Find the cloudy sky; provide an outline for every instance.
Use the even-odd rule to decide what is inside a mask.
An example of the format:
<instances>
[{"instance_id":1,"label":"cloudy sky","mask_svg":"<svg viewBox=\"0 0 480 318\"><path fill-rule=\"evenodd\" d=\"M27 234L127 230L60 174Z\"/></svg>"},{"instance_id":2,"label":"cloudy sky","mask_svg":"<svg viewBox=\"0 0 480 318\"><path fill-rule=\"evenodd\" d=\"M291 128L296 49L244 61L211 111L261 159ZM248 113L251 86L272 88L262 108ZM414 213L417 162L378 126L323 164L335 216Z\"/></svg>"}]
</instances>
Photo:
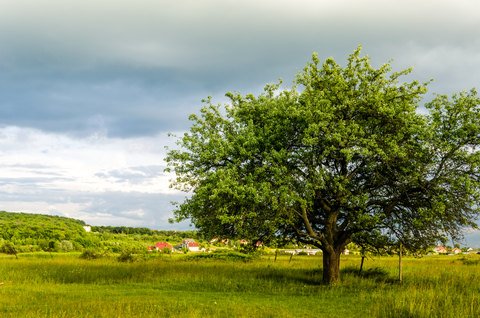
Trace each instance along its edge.
<instances>
[{"instance_id":1,"label":"cloudy sky","mask_svg":"<svg viewBox=\"0 0 480 318\"><path fill-rule=\"evenodd\" d=\"M371 56L373 65L378 66L394 58L393 68L398 71L411 66L416 67L409 80L433 80L426 101L435 93L447 94L480 86L480 2L471 0L453 1L371 1L298 1L266 0L259 1L197 0L164 1L158 0L126 1L1 0L0 5L0 210L62 215L81 219L92 225L146 226L161 229L188 229L188 224L169 225L166 221L171 215L172 208L169 202L182 200L184 194L168 189L168 175L163 173L166 144L172 146L174 141L166 137L168 132L181 133L189 129L188 115L199 110L202 98L212 94L214 102L226 102L224 94L229 91L260 94L265 84L275 82L281 77L289 87L294 76L316 51L322 60L333 56L341 65L359 44L363 45L362 53ZM467 236L470 241L480 244L476 232Z\"/></svg>"}]
</instances>

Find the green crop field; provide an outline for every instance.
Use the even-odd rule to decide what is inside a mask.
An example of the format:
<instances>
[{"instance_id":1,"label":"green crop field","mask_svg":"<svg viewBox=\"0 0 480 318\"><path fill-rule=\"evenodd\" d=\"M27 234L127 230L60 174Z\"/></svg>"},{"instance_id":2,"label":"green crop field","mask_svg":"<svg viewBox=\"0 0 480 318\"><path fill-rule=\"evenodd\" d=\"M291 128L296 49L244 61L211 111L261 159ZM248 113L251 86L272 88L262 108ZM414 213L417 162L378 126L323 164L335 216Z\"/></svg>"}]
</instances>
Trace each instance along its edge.
<instances>
[{"instance_id":1,"label":"green crop field","mask_svg":"<svg viewBox=\"0 0 480 318\"><path fill-rule=\"evenodd\" d=\"M418 259L411 257L404 257L403 282L398 281L398 265L396 257L386 257L366 260L362 277L358 275L360 260L359 256L343 256L341 262L342 279L340 284L333 286L322 285L321 256L294 256L290 263L288 256L282 255L274 263L274 256L264 256L262 260L244 261L213 260L209 259L197 260L180 255L169 256L163 255L152 258L123 263L111 258L89 260L79 259L79 254L56 254L53 259L46 253L19 254L19 260L12 256L0 256L0 309L0 317L308 317L480 317L480 267L478 263L480 256L428 256Z\"/></svg>"}]
</instances>

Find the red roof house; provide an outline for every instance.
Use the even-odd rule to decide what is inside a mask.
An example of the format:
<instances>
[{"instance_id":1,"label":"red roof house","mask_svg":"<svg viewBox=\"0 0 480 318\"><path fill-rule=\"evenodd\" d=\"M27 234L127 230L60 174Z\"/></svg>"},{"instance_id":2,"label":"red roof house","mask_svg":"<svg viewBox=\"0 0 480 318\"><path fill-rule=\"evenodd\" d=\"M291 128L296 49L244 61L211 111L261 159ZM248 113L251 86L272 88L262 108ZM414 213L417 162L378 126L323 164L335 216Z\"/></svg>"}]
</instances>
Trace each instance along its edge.
<instances>
[{"instance_id":1,"label":"red roof house","mask_svg":"<svg viewBox=\"0 0 480 318\"><path fill-rule=\"evenodd\" d=\"M165 242L157 242L155 246L156 249L159 250L163 250L165 248L169 248L173 251L172 246Z\"/></svg>"},{"instance_id":2,"label":"red roof house","mask_svg":"<svg viewBox=\"0 0 480 318\"><path fill-rule=\"evenodd\" d=\"M188 243L188 247L187 248L191 251L199 251L199 244L197 243L192 242L194 243Z\"/></svg>"},{"instance_id":3,"label":"red roof house","mask_svg":"<svg viewBox=\"0 0 480 318\"><path fill-rule=\"evenodd\" d=\"M433 249L433 251L437 253L447 253L447 251L446 247L443 247L439 246Z\"/></svg>"}]
</instances>

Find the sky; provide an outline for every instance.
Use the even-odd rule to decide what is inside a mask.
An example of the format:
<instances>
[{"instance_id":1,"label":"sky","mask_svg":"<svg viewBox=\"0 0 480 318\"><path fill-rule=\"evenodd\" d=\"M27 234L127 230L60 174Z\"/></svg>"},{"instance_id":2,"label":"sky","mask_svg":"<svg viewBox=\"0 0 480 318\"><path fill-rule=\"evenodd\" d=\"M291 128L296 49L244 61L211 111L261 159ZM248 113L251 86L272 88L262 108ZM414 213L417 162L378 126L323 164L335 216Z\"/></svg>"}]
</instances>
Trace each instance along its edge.
<instances>
[{"instance_id":1,"label":"sky","mask_svg":"<svg viewBox=\"0 0 480 318\"><path fill-rule=\"evenodd\" d=\"M291 87L295 74L305 66L315 51L321 60L331 57L344 66L348 56L361 44L363 55L369 55L373 66L378 67L394 58L393 69L397 72L413 65L414 71L405 80L433 81L424 100L431 100L433 93L448 94L480 86L480 2L471 0L453 1L368 0L360 1L207 0L77 1L44 0L40 1L2 0L0 4L0 210L58 215L81 219L92 225L119 225L182 230L191 229L188 222L173 225L166 223L174 208L169 201L182 201L186 194L169 188L170 175L164 172L165 145L175 149L175 140L166 136L168 132L180 134L189 130L188 114L200 112L201 99L211 95L214 103L228 102L224 94L230 91L260 95L265 85L283 79L284 85ZM466 234L467 245L480 244L479 231Z\"/></svg>"}]
</instances>

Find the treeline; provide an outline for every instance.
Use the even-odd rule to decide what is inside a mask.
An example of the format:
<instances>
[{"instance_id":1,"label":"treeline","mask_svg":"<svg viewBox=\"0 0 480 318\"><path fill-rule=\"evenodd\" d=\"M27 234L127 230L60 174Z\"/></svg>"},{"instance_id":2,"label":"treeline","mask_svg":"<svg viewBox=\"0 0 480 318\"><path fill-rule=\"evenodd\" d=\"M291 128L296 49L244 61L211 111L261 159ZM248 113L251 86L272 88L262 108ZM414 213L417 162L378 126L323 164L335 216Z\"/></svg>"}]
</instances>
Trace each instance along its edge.
<instances>
[{"instance_id":1,"label":"treeline","mask_svg":"<svg viewBox=\"0 0 480 318\"><path fill-rule=\"evenodd\" d=\"M204 239L197 231L175 231L157 230L153 230L148 228L142 227L134 227L116 226L118 227L110 226L92 226L91 229L92 232L104 233L121 234L131 235L130 234L138 235L161 236L175 238L183 238Z\"/></svg>"}]
</instances>

